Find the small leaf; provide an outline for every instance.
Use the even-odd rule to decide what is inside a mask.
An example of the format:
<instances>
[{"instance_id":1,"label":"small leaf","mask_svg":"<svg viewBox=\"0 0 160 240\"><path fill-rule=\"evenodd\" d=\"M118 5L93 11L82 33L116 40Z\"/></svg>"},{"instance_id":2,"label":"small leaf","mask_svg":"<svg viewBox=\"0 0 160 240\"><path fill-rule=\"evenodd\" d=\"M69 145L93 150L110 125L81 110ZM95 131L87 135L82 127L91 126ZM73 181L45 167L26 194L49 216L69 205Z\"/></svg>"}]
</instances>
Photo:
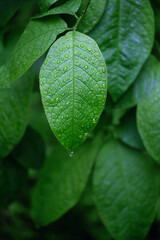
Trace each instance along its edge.
<instances>
[{"instance_id":1,"label":"small leaf","mask_svg":"<svg viewBox=\"0 0 160 240\"><path fill-rule=\"evenodd\" d=\"M22 193L23 189L24 189L27 178L27 171L19 164L12 158L10 157L11 158L1 159L0 160L0 205L1 205L5 207L11 202L15 200L17 200L18 196Z\"/></svg>"},{"instance_id":2,"label":"small leaf","mask_svg":"<svg viewBox=\"0 0 160 240\"><path fill-rule=\"evenodd\" d=\"M132 0L124 1L106 0L106 8L103 16L98 24L89 35L91 37L97 42L103 54L107 64L108 68L108 74L109 84L108 88L111 95L114 101L117 101L119 98L128 88L134 81L138 74L141 68L148 56L151 50L153 45L154 35L154 18L153 11L150 5L149 0L140 0L134 1Z\"/></svg>"},{"instance_id":3,"label":"small leaf","mask_svg":"<svg viewBox=\"0 0 160 240\"><path fill-rule=\"evenodd\" d=\"M138 103L142 101L145 97L149 95L154 88L160 86L160 64L158 60L152 55L150 55L150 56L144 65L142 69L135 82L126 92L119 100L117 104L116 105L117 108L129 108L134 106Z\"/></svg>"},{"instance_id":4,"label":"small leaf","mask_svg":"<svg viewBox=\"0 0 160 240\"><path fill-rule=\"evenodd\" d=\"M98 8L97 5L97 0L91 0L89 6L88 5L87 11L80 21L78 25L78 31L85 33L89 32L98 22L100 19L103 13L105 8L106 0L99 0L98 3ZM79 15L83 14L81 13L86 9L89 0L82 0L82 2L81 6L79 10Z\"/></svg>"},{"instance_id":5,"label":"small leaf","mask_svg":"<svg viewBox=\"0 0 160 240\"><path fill-rule=\"evenodd\" d=\"M0 87L0 123L1 121L0 130L0 156L3 157L7 156L13 148L20 140L23 135L23 134L28 123L29 117L29 111L31 96L33 85L34 75L32 71L29 71L19 79L17 79L14 83L3 86Z\"/></svg>"},{"instance_id":6,"label":"small leaf","mask_svg":"<svg viewBox=\"0 0 160 240\"><path fill-rule=\"evenodd\" d=\"M42 167L44 161L45 155L45 145L43 140L40 134L30 127L28 127L23 137L20 142L14 149L12 152L12 155L16 160L18 162L23 166L26 168L39 169Z\"/></svg>"},{"instance_id":7,"label":"small leaf","mask_svg":"<svg viewBox=\"0 0 160 240\"><path fill-rule=\"evenodd\" d=\"M60 146L56 148L56 149L45 162L44 168L42 170L40 177L36 186L33 192L32 203L32 214L33 218L37 224L42 225L46 225L53 221L58 219L77 203L84 189L86 184L94 161L96 157L97 152L101 144L101 136L97 136L92 143L86 143L79 148L79 150L70 157L68 153Z\"/></svg>"},{"instance_id":8,"label":"small leaf","mask_svg":"<svg viewBox=\"0 0 160 240\"><path fill-rule=\"evenodd\" d=\"M53 8L53 9L48 10L48 11L41 14L37 15L31 18L34 19L41 18L46 16L58 14L66 14L75 15L75 14L78 10L80 6L81 2L81 0L68 0L68 1L61 5Z\"/></svg>"},{"instance_id":9,"label":"small leaf","mask_svg":"<svg viewBox=\"0 0 160 240\"><path fill-rule=\"evenodd\" d=\"M104 145L99 154L96 165L94 175L94 189L95 201L101 218L104 224L115 240L142 240L147 234L155 215L156 193L156 187L153 168L149 161L148 157L142 153L126 146L117 141L113 140Z\"/></svg>"},{"instance_id":10,"label":"small leaf","mask_svg":"<svg viewBox=\"0 0 160 240\"><path fill-rule=\"evenodd\" d=\"M39 5L42 12L46 11L50 6L58 1L59 0L38 0Z\"/></svg>"},{"instance_id":11,"label":"small leaf","mask_svg":"<svg viewBox=\"0 0 160 240\"><path fill-rule=\"evenodd\" d=\"M9 60L6 65L2 66L0 69L0 85L3 84L7 84L11 82L19 77L24 74L35 61L46 51L56 38L58 34L59 34L66 30L67 26L65 22L57 16L53 16L55 17L49 18L49 17L42 20L31 20L27 26L18 42L13 51Z\"/></svg>"},{"instance_id":12,"label":"small leaf","mask_svg":"<svg viewBox=\"0 0 160 240\"><path fill-rule=\"evenodd\" d=\"M145 147L149 154L160 164L160 86L154 89L153 89L149 96L148 96L141 102L138 105L137 115L138 127L139 132Z\"/></svg>"},{"instance_id":13,"label":"small leaf","mask_svg":"<svg viewBox=\"0 0 160 240\"><path fill-rule=\"evenodd\" d=\"M40 88L42 96L42 100L47 117L52 130L59 141L66 149L71 150L75 148L86 139L88 133L90 133L96 125L103 109L106 97L107 83L106 66L102 55L96 43L90 37L78 32L68 32L66 35L60 38L52 45L41 69L40 74Z\"/></svg>"},{"instance_id":14,"label":"small leaf","mask_svg":"<svg viewBox=\"0 0 160 240\"><path fill-rule=\"evenodd\" d=\"M125 143L125 144L137 149L143 150L144 148L143 144L138 132L136 122L136 116L135 111L131 109L131 110L127 112L127 113L123 118L121 123L116 129L116 135L121 141Z\"/></svg>"}]
</instances>

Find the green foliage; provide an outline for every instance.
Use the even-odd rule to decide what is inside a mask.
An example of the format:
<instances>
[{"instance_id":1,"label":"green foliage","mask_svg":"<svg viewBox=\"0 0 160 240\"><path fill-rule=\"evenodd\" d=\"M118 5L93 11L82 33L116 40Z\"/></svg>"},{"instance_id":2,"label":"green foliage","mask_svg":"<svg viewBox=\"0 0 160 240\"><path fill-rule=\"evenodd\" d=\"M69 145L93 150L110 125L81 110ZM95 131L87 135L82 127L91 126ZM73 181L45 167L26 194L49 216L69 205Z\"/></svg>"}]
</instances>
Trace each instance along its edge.
<instances>
[{"instance_id":1,"label":"green foliage","mask_svg":"<svg viewBox=\"0 0 160 240\"><path fill-rule=\"evenodd\" d=\"M113 140L105 144L99 154L94 174L94 190L95 202L98 208L100 216L102 220L114 238L119 240L142 239L147 233L151 223L153 220L155 212L156 196L156 188L152 165L148 162L147 156L122 144L115 140Z\"/></svg>"},{"instance_id":2,"label":"green foliage","mask_svg":"<svg viewBox=\"0 0 160 240\"><path fill-rule=\"evenodd\" d=\"M0 0L0 162L0 239L17 240L85 240L159 240L160 236L160 101L160 5L159 0L35 0Z\"/></svg>"},{"instance_id":3,"label":"green foliage","mask_svg":"<svg viewBox=\"0 0 160 240\"><path fill-rule=\"evenodd\" d=\"M106 97L107 83L106 68L104 60L96 43L90 38L85 35L78 32L68 32L66 35L58 39L51 47L40 72L40 87L42 96L42 100L49 123L56 137L65 148L71 151L87 138L87 136L95 126L104 107Z\"/></svg>"}]
</instances>

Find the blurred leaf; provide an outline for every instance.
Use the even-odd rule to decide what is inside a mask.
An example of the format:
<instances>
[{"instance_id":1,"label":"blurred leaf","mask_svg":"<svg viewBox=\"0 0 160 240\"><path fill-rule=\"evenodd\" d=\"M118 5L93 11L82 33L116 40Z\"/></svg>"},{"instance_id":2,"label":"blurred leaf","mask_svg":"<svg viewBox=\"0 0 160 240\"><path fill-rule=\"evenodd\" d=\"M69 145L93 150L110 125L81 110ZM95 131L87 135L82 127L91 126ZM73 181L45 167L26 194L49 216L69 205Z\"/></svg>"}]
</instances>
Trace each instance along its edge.
<instances>
[{"instance_id":1,"label":"blurred leaf","mask_svg":"<svg viewBox=\"0 0 160 240\"><path fill-rule=\"evenodd\" d=\"M37 20L30 20L29 24L28 24L19 40L12 53L9 60L6 65L2 66L0 69L0 84L7 84L11 82L25 73L33 63L34 62L45 52L54 41L56 39L57 35L65 31L67 27L66 23L61 19L57 16L52 16L54 17Z\"/></svg>"},{"instance_id":2,"label":"blurred leaf","mask_svg":"<svg viewBox=\"0 0 160 240\"><path fill-rule=\"evenodd\" d=\"M81 0L68 0L68 1L61 5L53 8L53 9L48 10L48 11L41 14L39 14L31 18L34 19L41 18L46 16L58 14L68 14L75 15L75 14L79 8L81 3Z\"/></svg>"},{"instance_id":3,"label":"blurred leaf","mask_svg":"<svg viewBox=\"0 0 160 240\"><path fill-rule=\"evenodd\" d=\"M30 127L28 127L23 137L20 142L14 149L12 153L12 154L17 161L23 166L27 168L40 169L42 166L44 161L45 155L45 145L43 140L40 134L34 130Z\"/></svg>"},{"instance_id":4,"label":"blurred leaf","mask_svg":"<svg viewBox=\"0 0 160 240\"><path fill-rule=\"evenodd\" d=\"M98 24L89 34L98 44L105 58L108 68L108 81L109 87L108 89L114 101L117 101L119 98L128 88L134 81L138 74L143 64L147 58L151 50L153 45L154 35L154 20L153 11L150 5L149 0L139 0L135 1L131 0L126 1L108 0L107 2L105 11L103 16Z\"/></svg>"},{"instance_id":5,"label":"blurred leaf","mask_svg":"<svg viewBox=\"0 0 160 240\"><path fill-rule=\"evenodd\" d=\"M29 117L30 103L32 90L33 86L34 76L33 72L30 70L24 75L20 78L15 81L11 84L6 85L0 87L0 123L1 121L0 130L0 156L3 157L7 156L11 151L15 145L19 142L25 131L25 129L28 123Z\"/></svg>"},{"instance_id":6,"label":"blurred leaf","mask_svg":"<svg viewBox=\"0 0 160 240\"><path fill-rule=\"evenodd\" d=\"M160 164L160 86L158 87L153 89L149 96L145 97L143 101L138 104L137 117L138 129L143 142L145 147L147 151L152 157L154 159Z\"/></svg>"},{"instance_id":7,"label":"blurred leaf","mask_svg":"<svg viewBox=\"0 0 160 240\"><path fill-rule=\"evenodd\" d=\"M95 200L101 219L108 230L116 240L132 240L130 239L142 240L148 232L155 215L156 193L156 187L153 168L148 159L147 156L140 152L126 146L115 140L106 143L100 152L97 161L95 169L93 183L94 181L94 194Z\"/></svg>"},{"instance_id":8,"label":"blurred leaf","mask_svg":"<svg viewBox=\"0 0 160 240\"><path fill-rule=\"evenodd\" d=\"M47 10L50 6L58 1L59 0L38 0L38 1L40 8L41 12L43 12Z\"/></svg>"},{"instance_id":9,"label":"blurred leaf","mask_svg":"<svg viewBox=\"0 0 160 240\"><path fill-rule=\"evenodd\" d=\"M119 100L116 106L118 108L129 108L135 106L137 103L142 101L145 97L149 95L153 88L160 86L160 62L152 55L151 55L146 62L143 67L136 80L133 84Z\"/></svg>"},{"instance_id":10,"label":"blurred leaf","mask_svg":"<svg viewBox=\"0 0 160 240\"><path fill-rule=\"evenodd\" d=\"M98 0L98 8L97 5L97 0L91 0L89 5L87 9L87 11L80 21L78 25L78 26L77 30L81 32L86 33L88 32L97 24L101 17L103 13L105 8L106 0ZM80 8L78 12L78 15L81 15L82 13L86 8L88 4L89 0L82 0L82 3Z\"/></svg>"},{"instance_id":11,"label":"blurred leaf","mask_svg":"<svg viewBox=\"0 0 160 240\"><path fill-rule=\"evenodd\" d=\"M94 139L94 142L87 143L83 145L79 149L74 155L73 157L69 157L69 153L59 146L47 160L41 173L40 177L36 186L33 192L32 203L32 216L35 222L40 225L46 225L53 221L58 219L77 203L84 189L94 161L101 144L101 137L99 136Z\"/></svg>"},{"instance_id":12,"label":"blurred leaf","mask_svg":"<svg viewBox=\"0 0 160 240\"><path fill-rule=\"evenodd\" d=\"M142 150L144 149L144 147L138 132L137 127L136 120L136 116L135 111L131 109L131 110L127 112L127 113L123 118L121 123L116 129L116 137L117 137L124 143L134 148Z\"/></svg>"},{"instance_id":13,"label":"blurred leaf","mask_svg":"<svg viewBox=\"0 0 160 240\"><path fill-rule=\"evenodd\" d=\"M0 204L3 206L5 206L12 201L17 200L19 195L22 194L23 189L25 185L27 177L27 173L25 169L19 164L14 161L15 160L10 157L9 157L5 159L0 159Z\"/></svg>"},{"instance_id":14,"label":"blurred leaf","mask_svg":"<svg viewBox=\"0 0 160 240\"><path fill-rule=\"evenodd\" d=\"M4 26L13 16L20 7L21 5L25 0L1 0L0 3L0 27Z\"/></svg>"}]
</instances>

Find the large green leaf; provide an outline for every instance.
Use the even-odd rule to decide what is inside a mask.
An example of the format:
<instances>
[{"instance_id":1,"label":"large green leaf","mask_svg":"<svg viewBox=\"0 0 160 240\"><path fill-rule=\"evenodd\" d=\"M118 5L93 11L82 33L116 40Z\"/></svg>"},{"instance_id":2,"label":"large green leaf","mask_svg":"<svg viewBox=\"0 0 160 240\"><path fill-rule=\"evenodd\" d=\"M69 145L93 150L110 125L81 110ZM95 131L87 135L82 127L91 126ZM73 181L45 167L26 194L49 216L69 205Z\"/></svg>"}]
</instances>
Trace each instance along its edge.
<instances>
[{"instance_id":1,"label":"large green leaf","mask_svg":"<svg viewBox=\"0 0 160 240\"><path fill-rule=\"evenodd\" d=\"M152 48L153 43L154 31L154 22L153 11L150 5L149 0L136 0L138 1L130 0L108 0L106 6L105 12L100 22L89 35L95 39L99 46L104 56L107 63L108 69L108 74L109 84L108 88L111 95L115 102L128 88L137 76L143 64L147 58Z\"/></svg>"},{"instance_id":2,"label":"large green leaf","mask_svg":"<svg viewBox=\"0 0 160 240\"><path fill-rule=\"evenodd\" d=\"M136 120L136 116L135 111L131 109L131 110L127 112L127 113L123 118L120 125L116 127L116 135L121 141L130 146L137 149L144 149L144 147L141 139L138 132L137 127Z\"/></svg>"},{"instance_id":3,"label":"large green leaf","mask_svg":"<svg viewBox=\"0 0 160 240\"><path fill-rule=\"evenodd\" d=\"M49 10L48 11L41 14L37 15L31 19L34 19L41 18L46 16L58 14L68 14L75 15L75 14L78 10L80 6L81 2L81 0L68 0L68 1L61 5Z\"/></svg>"},{"instance_id":4,"label":"large green leaf","mask_svg":"<svg viewBox=\"0 0 160 240\"><path fill-rule=\"evenodd\" d=\"M4 206L6 207L11 201L16 200L22 192L24 188L27 178L27 171L19 164L12 158L10 157L11 158L1 159L0 160L0 205Z\"/></svg>"},{"instance_id":5,"label":"large green leaf","mask_svg":"<svg viewBox=\"0 0 160 240\"><path fill-rule=\"evenodd\" d=\"M106 66L102 55L96 43L90 37L78 32L68 32L66 35L58 39L51 47L44 63L42 66L40 73L40 88L42 96L42 100L47 117L52 130L59 141L66 149L71 150L75 148L86 139L87 135L96 125L103 109L106 97L107 83Z\"/></svg>"},{"instance_id":6,"label":"large green leaf","mask_svg":"<svg viewBox=\"0 0 160 240\"><path fill-rule=\"evenodd\" d=\"M1 27L7 23L13 16L20 7L21 5L25 0L1 0L0 3L0 27Z\"/></svg>"},{"instance_id":7,"label":"large green leaf","mask_svg":"<svg viewBox=\"0 0 160 240\"><path fill-rule=\"evenodd\" d=\"M66 30L67 26L65 22L59 17L54 15L51 19L50 17L40 20L31 20L25 29L22 35L14 49L7 64L0 68L0 84L4 84L9 83L11 82L25 73L33 63L36 60L46 51L56 38L58 34L59 34Z\"/></svg>"},{"instance_id":8,"label":"large green leaf","mask_svg":"<svg viewBox=\"0 0 160 240\"><path fill-rule=\"evenodd\" d=\"M45 225L59 218L64 214L77 203L84 189L94 161L96 157L97 152L99 149L101 142L101 137L97 136L93 142L87 143L81 146L79 150L71 157L69 157L69 153L59 146L51 155L46 161L41 173L37 184L33 192L32 205L32 214L34 221L40 225Z\"/></svg>"},{"instance_id":9,"label":"large green leaf","mask_svg":"<svg viewBox=\"0 0 160 240\"><path fill-rule=\"evenodd\" d=\"M91 0L88 7L86 12L84 16L83 16L78 25L78 31L85 33L89 32L98 22L100 19L103 13L105 8L106 0L99 0L98 3L98 8L97 5L97 0ZM82 0L82 3L78 14L81 15L83 11L85 11L86 8L88 4L89 0Z\"/></svg>"},{"instance_id":10,"label":"large green leaf","mask_svg":"<svg viewBox=\"0 0 160 240\"><path fill-rule=\"evenodd\" d=\"M147 150L150 155L159 163L160 163L160 86L152 90L151 94L138 104L137 116L138 124L138 128L140 135Z\"/></svg>"},{"instance_id":11,"label":"large green leaf","mask_svg":"<svg viewBox=\"0 0 160 240\"><path fill-rule=\"evenodd\" d=\"M29 112L30 102L33 85L34 76L32 71L28 71L28 72L19 79L18 79L14 82L10 84L3 86L0 87L0 123L1 121L0 130L0 156L3 157L9 154L9 153L13 148L19 141L23 135L23 134L28 123L29 117Z\"/></svg>"},{"instance_id":12,"label":"large green leaf","mask_svg":"<svg viewBox=\"0 0 160 240\"><path fill-rule=\"evenodd\" d=\"M40 10L43 12L47 10L50 6L58 1L59 0L38 0L39 6L40 6Z\"/></svg>"},{"instance_id":13,"label":"large green leaf","mask_svg":"<svg viewBox=\"0 0 160 240\"><path fill-rule=\"evenodd\" d=\"M116 240L142 240L146 235L150 227L154 217L156 200L156 186L154 176L154 172L147 156L140 152L126 146L115 140L106 143L100 152L97 161L94 174L94 195L96 204L101 218L104 224Z\"/></svg>"},{"instance_id":14,"label":"large green leaf","mask_svg":"<svg viewBox=\"0 0 160 240\"><path fill-rule=\"evenodd\" d=\"M120 99L116 105L117 108L129 108L135 106L137 103L142 101L145 97L149 95L153 88L160 86L160 64L158 60L152 55L151 55L146 62L143 67L135 82L128 90Z\"/></svg>"}]
</instances>

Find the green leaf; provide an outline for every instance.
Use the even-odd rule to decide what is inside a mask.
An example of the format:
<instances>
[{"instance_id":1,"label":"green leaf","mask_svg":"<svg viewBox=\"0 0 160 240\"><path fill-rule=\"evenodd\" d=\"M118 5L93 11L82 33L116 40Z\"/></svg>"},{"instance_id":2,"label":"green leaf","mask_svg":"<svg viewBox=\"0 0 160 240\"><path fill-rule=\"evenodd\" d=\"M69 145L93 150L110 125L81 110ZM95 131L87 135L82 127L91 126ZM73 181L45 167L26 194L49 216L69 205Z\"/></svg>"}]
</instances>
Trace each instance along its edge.
<instances>
[{"instance_id":1,"label":"green leaf","mask_svg":"<svg viewBox=\"0 0 160 240\"><path fill-rule=\"evenodd\" d=\"M149 95L153 88L160 86L160 62L152 55L151 55L146 62L143 67L135 82L128 90L120 99L116 105L117 108L129 108L134 106L138 103L142 101L145 97Z\"/></svg>"},{"instance_id":2,"label":"green leaf","mask_svg":"<svg viewBox=\"0 0 160 240\"><path fill-rule=\"evenodd\" d=\"M44 63L42 66L40 73L40 88L42 96L42 100L47 117L52 130L59 141L66 149L71 150L75 148L86 139L88 133L90 133L97 123L104 106L106 97L107 83L106 66L102 55L96 43L90 37L78 32L68 32L66 35L58 39L51 47Z\"/></svg>"},{"instance_id":3,"label":"green leaf","mask_svg":"<svg viewBox=\"0 0 160 240\"><path fill-rule=\"evenodd\" d=\"M0 204L1 205L5 207L12 201L17 200L18 197L22 192L24 188L27 178L27 173L25 169L12 158L10 157L11 158L1 159L0 160Z\"/></svg>"},{"instance_id":4,"label":"green leaf","mask_svg":"<svg viewBox=\"0 0 160 240\"><path fill-rule=\"evenodd\" d=\"M7 84L11 82L19 77L25 73L33 63L35 61L46 51L56 38L58 34L59 34L65 31L67 27L66 23L59 17L57 16L53 16L55 17L49 18L50 17L40 20L31 20L27 26L18 42L13 51L7 64L0 68L0 84Z\"/></svg>"},{"instance_id":5,"label":"green leaf","mask_svg":"<svg viewBox=\"0 0 160 240\"><path fill-rule=\"evenodd\" d=\"M49 10L48 11L41 14L39 14L31 18L34 19L41 18L46 16L58 14L68 14L75 15L75 14L78 10L80 6L81 2L81 0L68 0L68 1L61 5Z\"/></svg>"},{"instance_id":6,"label":"green leaf","mask_svg":"<svg viewBox=\"0 0 160 240\"><path fill-rule=\"evenodd\" d=\"M0 156L3 157L8 155L13 148L20 140L23 135L23 134L28 123L29 118L29 114L30 102L33 85L34 76L32 71L29 71L19 79L17 79L14 83L3 86L0 87L0 123L1 121L0 130Z\"/></svg>"},{"instance_id":7,"label":"green leaf","mask_svg":"<svg viewBox=\"0 0 160 240\"><path fill-rule=\"evenodd\" d=\"M44 161L45 155L45 145L43 140L40 134L30 127L28 127L23 137L20 142L14 149L12 152L12 156L23 166L26 168L39 169L42 167Z\"/></svg>"},{"instance_id":8,"label":"green leaf","mask_svg":"<svg viewBox=\"0 0 160 240\"><path fill-rule=\"evenodd\" d=\"M0 27L4 26L13 16L20 7L24 1L25 0L1 0L0 3Z\"/></svg>"},{"instance_id":9,"label":"green leaf","mask_svg":"<svg viewBox=\"0 0 160 240\"><path fill-rule=\"evenodd\" d=\"M85 33L89 32L98 22L100 19L104 11L106 3L106 0L99 0L98 3L98 8L97 5L97 0L91 0L89 6L88 6L86 14L83 16L78 25L78 31ZM82 0L82 2L81 6L79 10L79 15L83 14L82 13L86 8L89 0Z\"/></svg>"},{"instance_id":10,"label":"green leaf","mask_svg":"<svg viewBox=\"0 0 160 240\"><path fill-rule=\"evenodd\" d=\"M152 91L150 95L146 97L143 101L138 104L137 117L138 129L143 142L146 149L151 156L159 163L160 163L160 86L152 90Z\"/></svg>"},{"instance_id":11,"label":"green leaf","mask_svg":"<svg viewBox=\"0 0 160 240\"><path fill-rule=\"evenodd\" d=\"M131 110L127 112L127 113L123 118L121 123L116 129L116 136L124 143L134 148L138 149L143 150L144 148L143 144L138 132L136 122L136 116L135 111L131 109Z\"/></svg>"},{"instance_id":12,"label":"green leaf","mask_svg":"<svg viewBox=\"0 0 160 240\"><path fill-rule=\"evenodd\" d=\"M112 140L104 145L99 154L96 165L94 175L94 190L95 200L101 219L108 230L116 240L142 240L146 235L154 218L156 199L156 187L153 168L146 155L145 155L140 152L126 146L115 140Z\"/></svg>"},{"instance_id":13,"label":"green leaf","mask_svg":"<svg viewBox=\"0 0 160 240\"><path fill-rule=\"evenodd\" d=\"M32 214L33 218L37 224L42 225L46 225L53 221L58 219L77 203L84 189L94 161L95 159L101 143L101 136L97 136L92 143L86 143L80 147L78 151L70 158L68 152L64 150L61 146L57 147L56 149L45 162L44 168L43 168L41 173L37 184L33 192L32 203Z\"/></svg>"},{"instance_id":14,"label":"green leaf","mask_svg":"<svg viewBox=\"0 0 160 240\"><path fill-rule=\"evenodd\" d=\"M38 0L38 1L40 8L41 12L43 12L47 10L50 6L58 1L59 0Z\"/></svg>"},{"instance_id":15,"label":"green leaf","mask_svg":"<svg viewBox=\"0 0 160 240\"><path fill-rule=\"evenodd\" d=\"M106 6L105 12L102 18L97 26L91 32L89 36L95 39L99 46L103 54L107 64L108 68L108 75L109 83L108 90L115 102L128 88L134 81L138 74L143 64L147 58L151 50L153 45L154 35L154 20L153 11L150 5L149 0L139 0L135 1L131 0L125 1L119 0L108 0Z\"/></svg>"}]
</instances>

